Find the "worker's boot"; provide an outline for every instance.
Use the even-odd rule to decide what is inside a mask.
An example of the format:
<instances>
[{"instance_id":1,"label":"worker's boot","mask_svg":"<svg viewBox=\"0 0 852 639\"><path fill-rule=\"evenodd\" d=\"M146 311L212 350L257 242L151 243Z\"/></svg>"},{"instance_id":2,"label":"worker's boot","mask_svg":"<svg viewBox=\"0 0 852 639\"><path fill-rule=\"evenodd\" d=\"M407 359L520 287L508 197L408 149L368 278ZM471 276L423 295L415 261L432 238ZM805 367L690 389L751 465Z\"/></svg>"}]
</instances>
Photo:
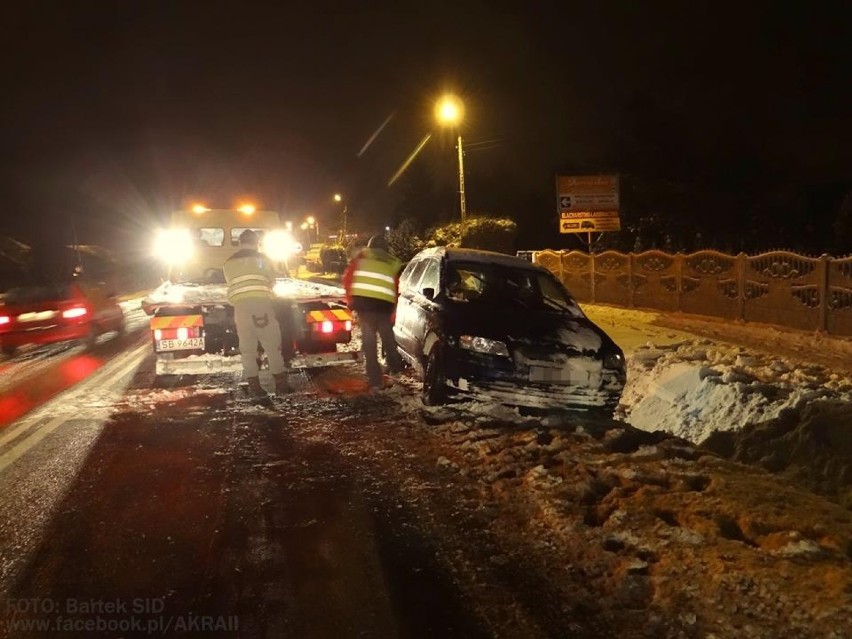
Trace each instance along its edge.
<instances>
[{"instance_id":1,"label":"worker's boot","mask_svg":"<svg viewBox=\"0 0 852 639\"><path fill-rule=\"evenodd\" d=\"M253 398L264 398L269 397L267 393L262 387L259 380L259 377L248 377L247 379L249 396Z\"/></svg>"},{"instance_id":2,"label":"worker's boot","mask_svg":"<svg viewBox=\"0 0 852 639\"><path fill-rule=\"evenodd\" d=\"M275 391L276 395L283 395L291 392L292 390L289 381L289 375L287 371L282 372L277 374L273 374L274 384L275 382Z\"/></svg>"}]
</instances>

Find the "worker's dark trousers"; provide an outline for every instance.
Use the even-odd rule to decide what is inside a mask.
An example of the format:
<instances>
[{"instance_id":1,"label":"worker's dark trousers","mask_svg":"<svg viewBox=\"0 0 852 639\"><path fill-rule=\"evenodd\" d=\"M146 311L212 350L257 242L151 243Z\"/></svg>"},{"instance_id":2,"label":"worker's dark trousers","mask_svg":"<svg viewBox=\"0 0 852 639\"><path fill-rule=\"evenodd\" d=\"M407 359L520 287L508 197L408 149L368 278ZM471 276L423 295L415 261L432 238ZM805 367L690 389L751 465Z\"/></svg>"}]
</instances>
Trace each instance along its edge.
<instances>
[{"instance_id":1,"label":"worker's dark trousers","mask_svg":"<svg viewBox=\"0 0 852 639\"><path fill-rule=\"evenodd\" d=\"M245 378L257 377L259 373L257 359L259 342L266 354L270 372L275 375L286 370L281 350L281 332L279 324L276 318L273 306L269 299L249 298L234 303L234 317L239 340L239 347Z\"/></svg>"},{"instance_id":2,"label":"worker's dark trousers","mask_svg":"<svg viewBox=\"0 0 852 639\"><path fill-rule=\"evenodd\" d=\"M358 311L357 315L361 330L362 348L364 355L366 371L370 385L374 387L381 387L383 383L383 375L378 359L378 343L377 336L381 338L389 371L393 373L401 372L405 366L397 350L397 345L393 333L393 325L390 314L378 312Z\"/></svg>"}]
</instances>

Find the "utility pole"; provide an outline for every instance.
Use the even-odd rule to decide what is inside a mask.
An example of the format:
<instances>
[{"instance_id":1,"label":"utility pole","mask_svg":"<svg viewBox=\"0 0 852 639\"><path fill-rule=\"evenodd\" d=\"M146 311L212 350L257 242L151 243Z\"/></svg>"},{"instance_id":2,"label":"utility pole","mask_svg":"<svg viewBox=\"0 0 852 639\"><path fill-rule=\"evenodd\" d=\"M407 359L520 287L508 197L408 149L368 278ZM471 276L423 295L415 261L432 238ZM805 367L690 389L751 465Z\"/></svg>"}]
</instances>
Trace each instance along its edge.
<instances>
[{"instance_id":1,"label":"utility pole","mask_svg":"<svg viewBox=\"0 0 852 639\"><path fill-rule=\"evenodd\" d=\"M460 208L460 213L462 225L466 222L466 203L465 190L464 175L463 152L462 136L459 133L458 138L458 156L459 178Z\"/></svg>"}]
</instances>

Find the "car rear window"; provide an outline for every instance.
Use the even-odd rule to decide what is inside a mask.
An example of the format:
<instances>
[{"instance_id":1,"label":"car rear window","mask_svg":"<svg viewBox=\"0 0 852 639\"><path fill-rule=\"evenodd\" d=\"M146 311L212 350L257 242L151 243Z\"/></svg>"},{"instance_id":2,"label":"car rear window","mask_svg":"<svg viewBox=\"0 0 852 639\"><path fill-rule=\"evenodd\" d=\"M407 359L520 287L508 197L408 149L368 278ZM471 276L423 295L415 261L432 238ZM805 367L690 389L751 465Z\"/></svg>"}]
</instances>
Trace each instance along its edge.
<instances>
[{"instance_id":1,"label":"car rear window","mask_svg":"<svg viewBox=\"0 0 852 639\"><path fill-rule=\"evenodd\" d=\"M3 301L8 304L15 304L34 303L66 299L71 297L71 288L69 284L48 284L44 285L32 286L12 288L5 293Z\"/></svg>"}]
</instances>

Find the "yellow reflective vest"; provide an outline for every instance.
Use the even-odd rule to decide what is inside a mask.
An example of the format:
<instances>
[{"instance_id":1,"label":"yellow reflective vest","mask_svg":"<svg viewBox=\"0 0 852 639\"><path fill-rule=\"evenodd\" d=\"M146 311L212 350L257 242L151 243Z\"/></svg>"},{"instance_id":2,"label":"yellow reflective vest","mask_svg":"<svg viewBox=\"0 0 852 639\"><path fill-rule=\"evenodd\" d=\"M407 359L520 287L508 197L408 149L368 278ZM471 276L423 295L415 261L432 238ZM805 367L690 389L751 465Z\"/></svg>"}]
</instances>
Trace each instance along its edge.
<instances>
[{"instance_id":1,"label":"yellow reflective vest","mask_svg":"<svg viewBox=\"0 0 852 639\"><path fill-rule=\"evenodd\" d=\"M355 261L349 293L351 296L378 299L392 304L396 304L397 294L396 278L401 266L400 261L385 251L367 248L362 253Z\"/></svg>"},{"instance_id":2,"label":"yellow reflective vest","mask_svg":"<svg viewBox=\"0 0 852 639\"><path fill-rule=\"evenodd\" d=\"M266 256L252 249L241 249L229 258L222 267L228 287L227 293L228 301L233 304L245 299L253 298L270 299L274 296L271 288L275 285L276 273L272 264Z\"/></svg>"}]
</instances>

